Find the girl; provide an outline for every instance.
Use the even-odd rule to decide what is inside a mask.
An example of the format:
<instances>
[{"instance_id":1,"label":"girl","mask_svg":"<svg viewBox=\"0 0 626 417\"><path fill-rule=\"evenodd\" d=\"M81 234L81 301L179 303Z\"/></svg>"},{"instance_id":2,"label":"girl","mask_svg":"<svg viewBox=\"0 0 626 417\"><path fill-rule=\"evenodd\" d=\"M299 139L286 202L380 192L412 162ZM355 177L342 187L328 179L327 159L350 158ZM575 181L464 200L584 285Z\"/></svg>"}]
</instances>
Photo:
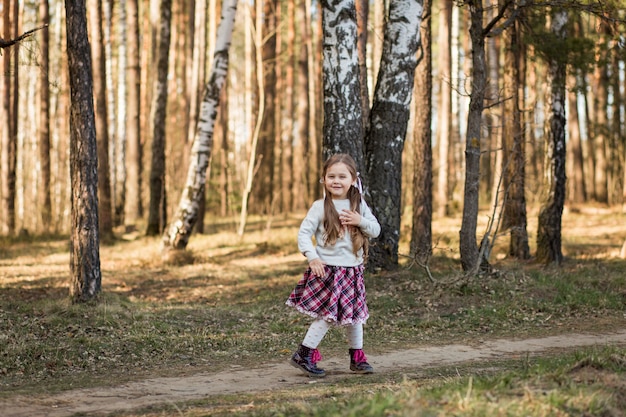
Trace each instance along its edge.
<instances>
[{"instance_id":1,"label":"girl","mask_svg":"<svg viewBox=\"0 0 626 417\"><path fill-rule=\"evenodd\" d=\"M308 259L309 266L291 294L286 304L315 319L309 328L300 347L293 355L290 363L311 377L324 377L326 372L315 365L321 358L317 347L332 324L345 325L349 344L350 370L365 374L374 372L363 352L363 325L369 316L363 277L364 259L367 255L368 238L379 236L380 225L363 199L360 181L353 158L345 154L336 154L328 159L323 168L323 175L321 181L324 185L325 197L313 203L300 227L298 235L298 249Z\"/></svg>"}]
</instances>

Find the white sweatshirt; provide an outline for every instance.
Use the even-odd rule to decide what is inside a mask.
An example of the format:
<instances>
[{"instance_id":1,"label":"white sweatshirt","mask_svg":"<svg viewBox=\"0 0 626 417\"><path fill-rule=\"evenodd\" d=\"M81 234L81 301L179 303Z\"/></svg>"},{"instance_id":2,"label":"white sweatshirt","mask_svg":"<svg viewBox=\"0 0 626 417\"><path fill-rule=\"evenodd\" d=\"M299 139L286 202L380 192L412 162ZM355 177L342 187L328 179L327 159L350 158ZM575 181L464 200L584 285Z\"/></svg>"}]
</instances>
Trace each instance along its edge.
<instances>
[{"instance_id":1,"label":"white sweatshirt","mask_svg":"<svg viewBox=\"0 0 626 417\"><path fill-rule=\"evenodd\" d=\"M352 242L349 233L343 233L334 245L324 246L324 238L325 230L323 226L324 212L324 200L322 199L314 202L301 224L298 235L298 247L300 251L309 261L319 258L327 265L349 267L357 266L363 263L363 249L359 250L355 257ZM361 207L361 219L359 227L367 238L376 237L380 234L380 226L367 204L362 200ZM343 209L350 210L350 203L348 199L332 200L339 214ZM316 246L311 238L315 237Z\"/></svg>"}]
</instances>

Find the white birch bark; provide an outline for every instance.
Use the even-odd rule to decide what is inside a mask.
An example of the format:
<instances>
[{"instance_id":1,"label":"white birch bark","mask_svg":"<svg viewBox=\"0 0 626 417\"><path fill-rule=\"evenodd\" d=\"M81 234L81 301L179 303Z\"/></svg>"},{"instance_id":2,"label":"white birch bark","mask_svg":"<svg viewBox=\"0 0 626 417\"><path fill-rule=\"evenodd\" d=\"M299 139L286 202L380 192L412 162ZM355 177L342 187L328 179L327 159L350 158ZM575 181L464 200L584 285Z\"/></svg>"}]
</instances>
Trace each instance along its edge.
<instances>
[{"instance_id":1,"label":"white birch bark","mask_svg":"<svg viewBox=\"0 0 626 417\"><path fill-rule=\"evenodd\" d=\"M190 72L190 76L189 85L191 86L190 93L190 108L189 112L190 120L187 140L190 144L195 136L195 127L194 122L197 118L198 114L199 94L199 87L204 81L204 71L206 60L206 36L207 18L206 1L196 1L195 8L194 35L194 40L192 62L192 68Z\"/></svg>"},{"instance_id":2,"label":"white birch bark","mask_svg":"<svg viewBox=\"0 0 626 417\"><path fill-rule=\"evenodd\" d=\"M170 225L166 227L163 237L163 249L185 249L187 245L197 218L202 192L205 186L207 170L212 151L214 127L222 88L226 80L228 65L229 51L236 14L237 0L224 0L221 21L217 34L216 47L210 78L206 85L201 104L196 134L191 150L190 162L186 181L177 210Z\"/></svg>"},{"instance_id":3,"label":"white birch bark","mask_svg":"<svg viewBox=\"0 0 626 417\"><path fill-rule=\"evenodd\" d=\"M360 88L359 67L357 49L357 24L354 0L333 0L323 3L323 71L324 77L323 88L324 96L323 155L325 159L336 153L348 153L354 158L360 171L363 171L363 144L361 139L364 133L364 127L362 121L362 104L360 98Z\"/></svg>"},{"instance_id":4,"label":"white birch bark","mask_svg":"<svg viewBox=\"0 0 626 417\"><path fill-rule=\"evenodd\" d=\"M565 169L566 143L566 112L565 108L566 96L566 62L553 57L548 64L548 80L551 94L548 145L546 159L548 163L546 172L547 178L547 197L540 210L537 229L537 250L536 257L537 261L546 264L553 263L560 264L563 260L561 240L561 226L565 195L566 180ZM557 9L552 14L551 26L550 30L558 40L564 40L567 36L568 15L566 9Z\"/></svg>"},{"instance_id":5,"label":"white birch bark","mask_svg":"<svg viewBox=\"0 0 626 417\"><path fill-rule=\"evenodd\" d=\"M373 210L381 225L381 233L373 242L370 250L369 265L374 268L392 269L397 266L401 209L402 157L409 118L415 71L418 64L417 53L420 43L420 27L422 20L423 0L395 0L390 3L389 14L383 44L382 59L371 112L369 131L365 140L367 177Z\"/></svg>"}]
</instances>

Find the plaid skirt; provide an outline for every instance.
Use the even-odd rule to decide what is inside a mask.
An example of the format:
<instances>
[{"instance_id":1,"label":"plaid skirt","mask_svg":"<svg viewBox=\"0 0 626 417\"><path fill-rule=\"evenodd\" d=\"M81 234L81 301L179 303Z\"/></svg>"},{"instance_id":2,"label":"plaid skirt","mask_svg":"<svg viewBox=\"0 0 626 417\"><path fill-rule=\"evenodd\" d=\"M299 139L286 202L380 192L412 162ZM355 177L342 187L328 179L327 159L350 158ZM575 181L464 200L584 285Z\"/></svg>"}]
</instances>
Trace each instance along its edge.
<instances>
[{"instance_id":1,"label":"plaid skirt","mask_svg":"<svg viewBox=\"0 0 626 417\"><path fill-rule=\"evenodd\" d=\"M366 300L366 294L363 277L364 265L353 267L325 266L325 277L318 277L313 274L310 268L306 270L287 300L286 304L295 308L299 311L316 319L322 319L336 324L343 325L365 323L369 316Z\"/></svg>"}]
</instances>

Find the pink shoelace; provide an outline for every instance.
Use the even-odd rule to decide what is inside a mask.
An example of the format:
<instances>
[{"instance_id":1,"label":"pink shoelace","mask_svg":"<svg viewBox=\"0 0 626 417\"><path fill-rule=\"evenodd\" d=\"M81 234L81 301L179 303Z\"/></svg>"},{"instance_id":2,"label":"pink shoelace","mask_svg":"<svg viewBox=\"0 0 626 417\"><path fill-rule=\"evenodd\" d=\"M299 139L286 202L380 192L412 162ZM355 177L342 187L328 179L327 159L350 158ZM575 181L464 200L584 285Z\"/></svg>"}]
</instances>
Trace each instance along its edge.
<instances>
[{"instance_id":1,"label":"pink shoelace","mask_svg":"<svg viewBox=\"0 0 626 417\"><path fill-rule=\"evenodd\" d=\"M358 349L353 351L353 361L356 363L360 363L367 362L367 358L363 351L364 350Z\"/></svg>"},{"instance_id":2,"label":"pink shoelace","mask_svg":"<svg viewBox=\"0 0 626 417\"><path fill-rule=\"evenodd\" d=\"M313 349L311 353L311 363L314 364L315 364L323 359L321 354L318 349Z\"/></svg>"}]
</instances>

